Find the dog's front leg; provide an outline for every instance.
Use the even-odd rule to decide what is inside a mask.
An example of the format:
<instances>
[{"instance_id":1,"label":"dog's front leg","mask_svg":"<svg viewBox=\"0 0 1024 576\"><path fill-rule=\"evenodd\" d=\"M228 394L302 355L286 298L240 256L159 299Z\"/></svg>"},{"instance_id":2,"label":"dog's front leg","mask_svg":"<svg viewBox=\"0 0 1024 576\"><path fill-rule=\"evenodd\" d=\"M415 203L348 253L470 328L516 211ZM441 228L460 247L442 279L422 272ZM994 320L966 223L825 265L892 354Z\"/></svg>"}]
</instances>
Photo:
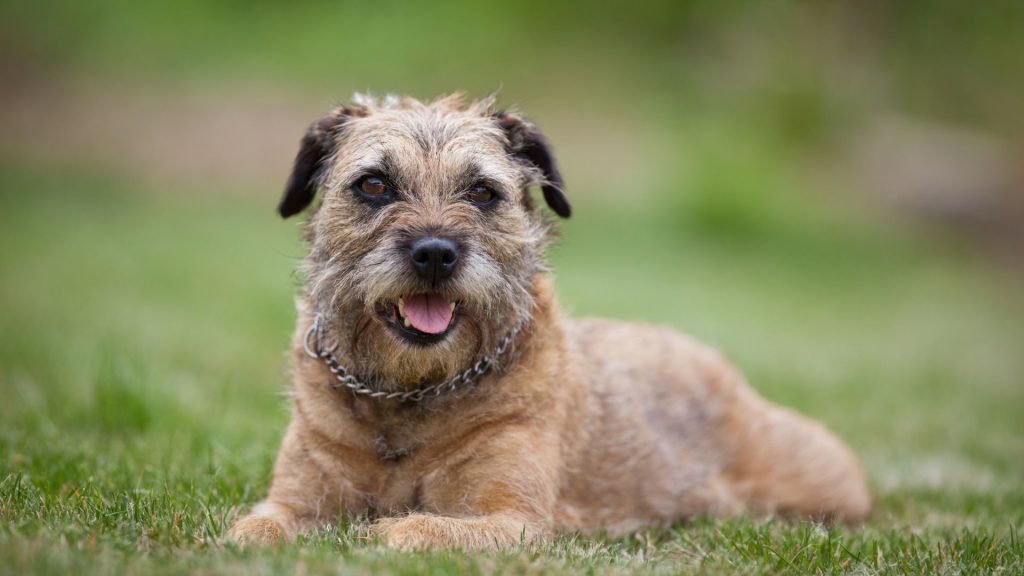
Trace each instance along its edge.
<instances>
[{"instance_id":1,"label":"dog's front leg","mask_svg":"<svg viewBox=\"0 0 1024 576\"><path fill-rule=\"evenodd\" d=\"M314 462L314 450L300 439L299 427L294 420L286 432L276 463L270 492L265 500L253 507L252 511L233 525L227 535L229 539L241 545L272 545L293 540L297 535L315 527L320 523L335 522L342 512L360 513L364 510L354 505L363 502L342 475L325 476L323 469Z\"/></svg>"},{"instance_id":2,"label":"dog's front leg","mask_svg":"<svg viewBox=\"0 0 1024 576\"><path fill-rule=\"evenodd\" d=\"M268 498L254 507L250 513L233 524L227 535L229 539L237 544L244 546L254 545L259 546L269 546L290 541L300 532L309 526L309 518L297 513L293 508Z\"/></svg>"},{"instance_id":3,"label":"dog's front leg","mask_svg":"<svg viewBox=\"0 0 1024 576\"><path fill-rule=\"evenodd\" d=\"M510 430L484 442L472 442L454 458L448 459L451 464L424 479L421 511L410 515L385 518L374 523L371 528L387 545L404 550L432 548L459 548L464 550L505 549L547 537L551 534L553 510L557 490L558 446L548 446L553 435L545 435L536 430Z\"/></svg>"}]
</instances>

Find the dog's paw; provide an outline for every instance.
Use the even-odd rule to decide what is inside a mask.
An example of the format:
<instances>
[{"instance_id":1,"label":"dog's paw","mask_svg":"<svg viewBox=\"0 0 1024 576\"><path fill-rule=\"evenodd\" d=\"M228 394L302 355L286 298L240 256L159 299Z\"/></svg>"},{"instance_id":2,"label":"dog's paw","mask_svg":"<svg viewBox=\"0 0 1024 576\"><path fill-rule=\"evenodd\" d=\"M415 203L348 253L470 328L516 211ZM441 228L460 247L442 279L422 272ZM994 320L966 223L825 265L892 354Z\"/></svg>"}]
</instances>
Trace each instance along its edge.
<instances>
[{"instance_id":1,"label":"dog's paw","mask_svg":"<svg viewBox=\"0 0 1024 576\"><path fill-rule=\"evenodd\" d=\"M451 538L451 528L443 525L447 519L424 515L411 515L397 518L384 518L376 521L370 526L371 533L377 536L389 547L404 551L425 550L435 548L451 547L458 544Z\"/></svg>"},{"instance_id":2,"label":"dog's paw","mask_svg":"<svg viewBox=\"0 0 1024 576\"><path fill-rule=\"evenodd\" d=\"M244 518L235 523L228 532L228 539L241 546L272 546L285 541L287 537L285 530L281 524L270 517L253 515Z\"/></svg>"},{"instance_id":3,"label":"dog's paw","mask_svg":"<svg viewBox=\"0 0 1024 576\"><path fill-rule=\"evenodd\" d=\"M425 514L414 514L409 516L380 519L370 526L371 533L376 535L388 546L404 551L444 548L456 548L468 551L474 551L512 548L520 544L533 540L541 535L535 527L528 528L525 522L508 517L490 516L471 518L456 518Z\"/></svg>"}]
</instances>

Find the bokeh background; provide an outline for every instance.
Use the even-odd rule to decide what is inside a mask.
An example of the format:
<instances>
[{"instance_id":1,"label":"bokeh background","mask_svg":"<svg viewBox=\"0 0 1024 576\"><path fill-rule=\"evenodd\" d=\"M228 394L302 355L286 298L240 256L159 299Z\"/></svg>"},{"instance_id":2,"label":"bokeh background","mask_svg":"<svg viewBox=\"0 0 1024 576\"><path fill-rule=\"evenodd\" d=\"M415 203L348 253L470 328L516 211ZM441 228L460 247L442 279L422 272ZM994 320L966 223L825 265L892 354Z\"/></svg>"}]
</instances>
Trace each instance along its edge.
<instances>
[{"instance_id":1,"label":"bokeh background","mask_svg":"<svg viewBox=\"0 0 1024 576\"><path fill-rule=\"evenodd\" d=\"M33 2L0 1L0 562L17 570L201 570L251 561L289 570L309 551L274 559L218 556L220 532L241 508L264 494L274 453L287 418L285 357L301 255L297 221L282 221L272 211L307 123L356 91L434 96L457 90L479 97L494 91L536 121L554 144L575 209L551 258L563 304L576 315L599 315L673 325L721 348L765 395L823 420L860 453L878 501L867 531L848 535L850 549L916 533L901 545L929 550L967 551L964 533L989 538L999 565L1022 550L1012 535L1024 525L1024 2L984 2L634 2L617 6L561 2L348 2L53 0ZM747 556L713 524L676 537L706 539L674 556L663 546L644 557L630 541L606 544L610 567L771 566L771 554ZM551 556L560 568L592 567L569 547ZM348 541L342 532L310 544L332 558ZM346 556L374 569L389 561L346 549ZM800 528L771 527L765 538L796 538ZM867 552L865 563L887 567L888 557Z\"/></svg>"}]
</instances>

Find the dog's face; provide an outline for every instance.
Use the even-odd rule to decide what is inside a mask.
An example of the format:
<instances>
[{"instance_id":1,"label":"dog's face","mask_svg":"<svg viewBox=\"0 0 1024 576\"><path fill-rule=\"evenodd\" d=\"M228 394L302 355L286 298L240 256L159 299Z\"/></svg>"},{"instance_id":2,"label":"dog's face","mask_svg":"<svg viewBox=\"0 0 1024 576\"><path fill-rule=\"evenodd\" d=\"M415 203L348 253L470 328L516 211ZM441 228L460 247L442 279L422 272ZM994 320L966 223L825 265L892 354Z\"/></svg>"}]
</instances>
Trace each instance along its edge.
<instances>
[{"instance_id":1,"label":"dog's face","mask_svg":"<svg viewBox=\"0 0 1024 576\"><path fill-rule=\"evenodd\" d=\"M465 106L457 96L426 104L410 99L390 100L381 105L365 100L356 105L337 108L312 126L304 139L279 210L286 217L308 206L319 187L323 198L307 223L306 237L311 247L304 266L307 297L333 328L352 370L383 385L410 386L424 381L450 377L490 351L517 321L528 318L534 277L544 269L543 251L551 232L548 220L535 209L528 189L539 184L551 209L566 218L570 208L561 190L561 180L545 141L533 125L515 115L491 110L488 101Z\"/></svg>"}]
</instances>

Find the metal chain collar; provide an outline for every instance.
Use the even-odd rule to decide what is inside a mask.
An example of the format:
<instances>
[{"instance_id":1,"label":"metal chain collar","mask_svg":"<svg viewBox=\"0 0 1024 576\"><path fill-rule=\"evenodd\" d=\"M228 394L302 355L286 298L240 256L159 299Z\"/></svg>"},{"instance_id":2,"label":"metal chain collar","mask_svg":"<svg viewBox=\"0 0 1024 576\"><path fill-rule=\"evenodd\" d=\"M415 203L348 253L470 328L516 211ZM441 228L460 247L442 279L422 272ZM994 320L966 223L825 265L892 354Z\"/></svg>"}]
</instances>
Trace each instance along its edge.
<instances>
[{"instance_id":1,"label":"metal chain collar","mask_svg":"<svg viewBox=\"0 0 1024 576\"><path fill-rule=\"evenodd\" d=\"M304 337L303 344L305 352L309 357L323 361L337 381L330 384L335 389L346 388L355 394L367 397L404 402L419 402L428 397L435 397L446 391L454 391L457 387L473 385L493 368L498 360L508 352L514 339L524 325L521 321L516 323L511 331L504 336L492 354L483 356L472 366L445 381L422 386L409 390L388 392L380 390L360 381L341 365L334 354L337 343L326 349L322 347L322 332L321 317L318 313Z\"/></svg>"}]
</instances>

